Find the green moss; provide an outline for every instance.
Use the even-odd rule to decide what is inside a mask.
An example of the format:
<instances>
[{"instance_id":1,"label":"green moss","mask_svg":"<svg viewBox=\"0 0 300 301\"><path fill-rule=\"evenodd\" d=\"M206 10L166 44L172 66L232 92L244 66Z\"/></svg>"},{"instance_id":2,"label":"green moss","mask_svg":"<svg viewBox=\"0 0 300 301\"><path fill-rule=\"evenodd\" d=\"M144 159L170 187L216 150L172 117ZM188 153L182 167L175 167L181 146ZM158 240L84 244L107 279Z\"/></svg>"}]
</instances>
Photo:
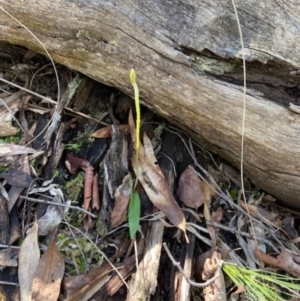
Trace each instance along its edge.
<instances>
[{"instance_id":1,"label":"green moss","mask_svg":"<svg viewBox=\"0 0 300 301\"><path fill-rule=\"evenodd\" d=\"M70 199L72 204L73 203L78 202L78 199L81 193L84 186L84 179L85 175L84 172L79 172L75 178L68 181L65 185L65 190L64 188L66 195L66 199Z\"/></svg>"},{"instance_id":2,"label":"green moss","mask_svg":"<svg viewBox=\"0 0 300 301\"><path fill-rule=\"evenodd\" d=\"M93 142L95 138L91 138L91 132L87 123L86 125L85 123L83 131L79 132L76 139L75 139L74 143L70 143L65 146L65 149L73 150L77 151L81 149L81 147L85 144L89 144Z\"/></svg>"},{"instance_id":3,"label":"green moss","mask_svg":"<svg viewBox=\"0 0 300 301\"><path fill-rule=\"evenodd\" d=\"M161 136L165 128L165 124L161 124L157 126L154 130L154 138L153 136L152 142L162 141L161 140Z\"/></svg>"},{"instance_id":4,"label":"green moss","mask_svg":"<svg viewBox=\"0 0 300 301\"><path fill-rule=\"evenodd\" d=\"M75 258L76 264L80 274L85 273L88 269L86 265L87 258L89 261L89 269L97 267L102 264L103 258L97 247L87 238L89 237L81 236L77 236L76 239L73 237L67 237L65 233L60 233L57 238L57 244L62 254L65 258ZM73 276L78 275L74 265L66 264L66 270L69 275Z\"/></svg>"},{"instance_id":5,"label":"green moss","mask_svg":"<svg viewBox=\"0 0 300 301\"><path fill-rule=\"evenodd\" d=\"M20 135L13 135L15 136L4 137L0 138L0 143L8 144L13 143L18 143L20 140Z\"/></svg>"}]
</instances>

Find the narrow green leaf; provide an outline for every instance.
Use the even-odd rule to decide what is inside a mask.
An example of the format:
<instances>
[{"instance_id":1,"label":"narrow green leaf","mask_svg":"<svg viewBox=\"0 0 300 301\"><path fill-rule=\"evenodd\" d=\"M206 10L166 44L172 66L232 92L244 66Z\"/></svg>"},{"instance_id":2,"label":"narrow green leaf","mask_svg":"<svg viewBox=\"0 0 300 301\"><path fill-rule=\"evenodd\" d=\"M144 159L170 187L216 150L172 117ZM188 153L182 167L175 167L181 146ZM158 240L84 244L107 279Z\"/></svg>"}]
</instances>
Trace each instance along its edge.
<instances>
[{"instance_id":1,"label":"narrow green leaf","mask_svg":"<svg viewBox=\"0 0 300 301\"><path fill-rule=\"evenodd\" d=\"M133 239L137 231L139 226L140 216L140 199L139 195L137 191L132 191L128 210L128 214L129 230L131 239Z\"/></svg>"}]
</instances>

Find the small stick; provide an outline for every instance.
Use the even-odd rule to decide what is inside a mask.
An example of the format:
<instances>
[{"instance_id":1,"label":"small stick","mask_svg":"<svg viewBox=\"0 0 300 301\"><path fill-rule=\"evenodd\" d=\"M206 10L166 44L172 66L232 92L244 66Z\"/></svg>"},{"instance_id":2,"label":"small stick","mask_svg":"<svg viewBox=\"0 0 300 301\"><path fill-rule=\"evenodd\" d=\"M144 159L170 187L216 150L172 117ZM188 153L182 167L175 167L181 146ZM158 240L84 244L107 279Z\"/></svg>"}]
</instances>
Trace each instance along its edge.
<instances>
[{"instance_id":1,"label":"small stick","mask_svg":"<svg viewBox=\"0 0 300 301\"><path fill-rule=\"evenodd\" d=\"M96 218L97 216L86 210L77 206L76 206L60 203L45 200L41 200L24 196L19 196L19 198L34 202L42 203L45 204L54 205L58 206L65 207L78 210L79 211L86 213L86 214L92 216L90 217Z\"/></svg>"},{"instance_id":2,"label":"small stick","mask_svg":"<svg viewBox=\"0 0 300 301\"><path fill-rule=\"evenodd\" d=\"M216 270L215 276L203 283L198 283L191 280L185 273L181 267L179 262L176 262L174 258L171 254L166 244L167 243L163 243L163 246L166 252L173 264L182 274L188 282L191 285L195 287L202 287L200 288L206 287L210 285L215 282L215 281L220 275L220 271L222 266L224 262L222 261L219 262L217 272Z\"/></svg>"},{"instance_id":3,"label":"small stick","mask_svg":"<svg viewBox=\"0 0 300 301\"><path fill-rule=\"evenodd\" d=\"M236 229L231 227L225 226L221 224L211 221L206 221L207 224L212 225L217 228L219 228L223 230L228 231L232 233L241 235L251 239L255 239L259 241L261 241L269 246L278 254L280 254L281 253L278 248L274 246L272 242L262 237L256 237L256 238L250 235L249 233L236 230Z\"/></svg>"},{"instance_id":4,"label":"small stick","mask_svg":"<svg viewBox=\"0 0 300 301\"><path fill-rule=\"evenodd\" d=\"M19 284L17 283L4 281L0 281L0 284L7 285L19 286Z\"/></svg>"}]
</instances>

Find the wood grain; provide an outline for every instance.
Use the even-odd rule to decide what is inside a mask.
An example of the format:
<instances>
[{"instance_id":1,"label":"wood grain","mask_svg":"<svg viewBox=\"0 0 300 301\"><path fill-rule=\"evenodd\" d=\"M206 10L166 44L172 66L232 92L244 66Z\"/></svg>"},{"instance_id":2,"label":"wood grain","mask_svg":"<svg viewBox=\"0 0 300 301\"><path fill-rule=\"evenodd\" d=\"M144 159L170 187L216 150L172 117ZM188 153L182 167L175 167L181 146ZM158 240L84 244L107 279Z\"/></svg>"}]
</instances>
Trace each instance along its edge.
<instances>
[{"instance_id":1,"label":"wood grain","mask_svg":"<svg viewBox=\"0 0 300 301\"><path fill-rule=\"evenodd\" d=\"M129 70L134 67L138 77L142 103L188 131L199 141L237 166L240 162L242 113L243 108L241 54L237 25L231 2L226 0L212 1L189 0L184 2L180 1L79 0L59 1L9 0L1 0L0 5L29 28L40 39L56 61L109 85L114 86L132 96L132 90L129 79ZM247 95L245 141L245 172L258 185L292 207L300 208L300 151L298 139L300 128L300 117L288 110L281 100L290 101L296 100L299 82L300 52L299 36L300 32L300 8L297 0L285 1L236 0L244 38L250 88ZM39 52L45 52L27 31L0 10L0 41L21 45ZM288 89L296 90L296 94L287 93Z\"/></svg>"}]
</instances>

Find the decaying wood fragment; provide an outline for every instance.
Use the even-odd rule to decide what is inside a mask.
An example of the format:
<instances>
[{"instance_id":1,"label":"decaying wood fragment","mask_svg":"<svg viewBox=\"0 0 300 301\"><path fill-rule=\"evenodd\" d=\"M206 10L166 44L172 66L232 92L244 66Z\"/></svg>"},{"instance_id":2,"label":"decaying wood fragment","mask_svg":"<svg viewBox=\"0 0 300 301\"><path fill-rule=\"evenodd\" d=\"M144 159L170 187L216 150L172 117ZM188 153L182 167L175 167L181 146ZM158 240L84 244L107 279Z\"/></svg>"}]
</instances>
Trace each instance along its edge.
<instances>
[{"instance_id":1,"label":"decaying wood fragment","mask_svg":"<svg viewBox=\"0 0 300 301\"><path fill-rule=\"evenodd\" d=\"M138 78L141 100L146 106L175 123L190 133L199 141L235 165L240 165L243 102L241 48L236 18L230 1L220 0L216 6L210 1L171 2L158 0L146 2L124 0L110 1L103 0L95 1L77 0L73 2L53 0L50 7L48 0L34 1L1 0L1 7L11 14L32 31L56 61L107 84L118 88L126 94L133 95L128 73L134 65ZM298 1L279 1L277 6L273 1L248 0L236 2L242 28L247 64L247 75L248 85L246 109L244 171L256 184L288 205L300 208L300 157L299 142L300 122L299 115L288 109L288 104L296 102L299 96L300 68L299 56L300 12ZM41 44L2 9L0 15L0 41L24 46L34 51L45 53ZM2 51L3 55L8 56L7 50Z\"/></svg>"}]
</instances>

